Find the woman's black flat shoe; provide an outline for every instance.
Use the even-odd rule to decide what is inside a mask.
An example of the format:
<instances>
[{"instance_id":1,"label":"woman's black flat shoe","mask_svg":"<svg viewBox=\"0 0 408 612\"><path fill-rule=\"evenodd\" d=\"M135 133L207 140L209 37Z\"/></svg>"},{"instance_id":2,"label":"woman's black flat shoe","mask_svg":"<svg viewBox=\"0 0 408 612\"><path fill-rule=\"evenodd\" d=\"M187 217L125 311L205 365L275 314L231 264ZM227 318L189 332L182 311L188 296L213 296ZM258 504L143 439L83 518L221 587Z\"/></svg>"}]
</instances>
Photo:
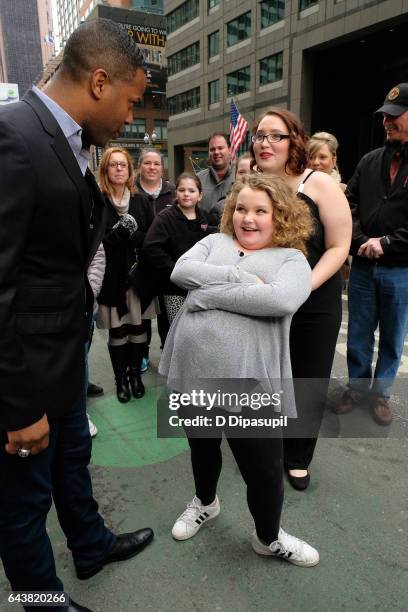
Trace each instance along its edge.
<instances>
[{"instance_id":1,"label":"woman's black flat shoe","mask_svg":"<svg viewBox=\"0 0 408 612\"><path fill-rule=\"evenodd\" d=\"M288 474L288 479L292 487L297 490L300 491L306 490L310 483L310 476L309 472L306 476L300 477L298 477L291 475L288 470L287 476Z\"/></svg>"}]
</instances>

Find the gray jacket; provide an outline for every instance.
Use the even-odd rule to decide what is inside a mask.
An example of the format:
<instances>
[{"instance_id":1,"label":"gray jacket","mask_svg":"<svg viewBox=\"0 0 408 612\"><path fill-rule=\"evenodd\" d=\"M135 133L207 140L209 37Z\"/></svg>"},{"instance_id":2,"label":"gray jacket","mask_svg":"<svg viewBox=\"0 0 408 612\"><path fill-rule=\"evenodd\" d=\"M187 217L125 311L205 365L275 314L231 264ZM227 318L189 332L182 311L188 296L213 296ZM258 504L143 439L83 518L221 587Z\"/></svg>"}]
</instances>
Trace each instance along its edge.
<instances>
[{"instance_id":1,"label":"gray jacket","mask_svg":"<svg viewBox=\"0 0 408 612\"><path fill-rule=\"evenodd\" d=\"M205 211L208 212L220 202L221 202L223 206L223 202L228 194L235 179L235 166L230 165L223 179L219 181L215 170L211 167L201 171L197 175L201 181L203 189L203 198L200 204L200 208ZM217 209L220 205L219 203Z\"/></svg>"}]
</instances>

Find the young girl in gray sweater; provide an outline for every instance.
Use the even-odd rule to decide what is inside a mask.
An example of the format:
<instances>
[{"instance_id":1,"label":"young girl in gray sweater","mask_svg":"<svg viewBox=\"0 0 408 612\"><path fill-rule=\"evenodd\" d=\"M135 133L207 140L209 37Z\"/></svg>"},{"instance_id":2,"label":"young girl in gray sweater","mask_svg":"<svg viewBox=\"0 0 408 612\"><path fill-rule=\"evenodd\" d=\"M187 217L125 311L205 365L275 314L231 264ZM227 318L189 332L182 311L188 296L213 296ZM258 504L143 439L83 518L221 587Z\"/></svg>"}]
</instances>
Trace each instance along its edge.
<instances>
[{"instance_id":1,"label":"young girl in gray sweater","mask_svg":"<svg viewBox=\"0 0 408 612\"><path fill-rule=\"evenodd\" d=\"M262 175L237 182L227 200L221 223L221 233L204 238L177 261L171 280L189 292L186 301L177 315L167 339L158 371L167 376L169 389L192 396L191 406L178 410L179 423L183 425L189 441L196 494L173 526L172 535L177 541L193 537L203 524L219 514L220 506L216 491L222 463L221 444L223 431L246 484L248 505L255 523L252 545L257 554L276 556L302 566L312 566L319 562L318 552L303 541L286 533L279 524L283 500L282 443L280 435L267 435L273 431L269 419L265 419L267 434L257 432L258 414L251 402L261 392L270 398L267 414L284 424L286 417L296 417L289 352L289 332L292 315L309 296L311 288L311 270L306 260L304 243L311 231L311 219L307 208L281 179ZM253 428L237 430L233 423L239 422L238 416L249 418ZM220 398L235 396L233 403L228 405ZM202 400L212 397L212 408ZM247 396L246 404L241 403L240 396Z\"/></svg>"}]
</instances>

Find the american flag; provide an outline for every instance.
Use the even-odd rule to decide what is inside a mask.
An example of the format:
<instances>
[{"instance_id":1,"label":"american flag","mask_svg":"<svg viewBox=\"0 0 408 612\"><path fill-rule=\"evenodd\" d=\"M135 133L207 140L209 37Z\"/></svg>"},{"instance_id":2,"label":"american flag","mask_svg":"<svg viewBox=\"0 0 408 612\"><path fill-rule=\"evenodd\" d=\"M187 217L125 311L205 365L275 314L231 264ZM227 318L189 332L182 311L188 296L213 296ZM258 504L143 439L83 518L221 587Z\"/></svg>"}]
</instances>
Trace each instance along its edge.
<instances>
[{"instance_id":1,"label":"american flag","mask_svg":"<svg viewBox=\"0 0 408 612\"><path fill-rule=\"evenodd\" d=\"M242 116L239 112L235 102L231 99L230 120L230 152L231 162L235 159L237 152L245 137L245 135L248 129L248 123Z\"/></svg>"}]
</instances>

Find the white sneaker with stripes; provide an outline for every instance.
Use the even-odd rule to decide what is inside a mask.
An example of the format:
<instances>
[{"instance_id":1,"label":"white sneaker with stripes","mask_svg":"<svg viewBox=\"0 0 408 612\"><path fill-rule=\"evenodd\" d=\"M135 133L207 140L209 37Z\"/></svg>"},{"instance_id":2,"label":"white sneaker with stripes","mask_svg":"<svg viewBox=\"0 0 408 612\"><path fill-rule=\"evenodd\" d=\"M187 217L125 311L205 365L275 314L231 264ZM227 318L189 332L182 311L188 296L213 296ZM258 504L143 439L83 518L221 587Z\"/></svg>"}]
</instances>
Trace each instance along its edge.
<instances>
[{"instance_id":1,"label":"white sneaker with stripes","mask_svg":"<svg viewBox=\"0 0 408 612\"><path fill-rule=\"evenodd\" d=\"M256 533L253 533L252 542L252 546L256 553L260 555L273 556L286 560L295 565L306 567L311 567L319 564L319 554L317 550L305 542L287 533L280 527L277 540L268 545L260 541Z\"/></svg>"},{"instance_id":2,"label":"white sneaker with stripes","mask_svg":"<svg viewBox=\"0 0 408 612\"><path fill-rule=\"evenodd\" d=\"M205 522L216 517L220 512L220 504L217 496L212 504L207 506L201 505L200 499L195 496L192 501L187 504L187 508L179 517L176 521L172 529L172 535L175 540L185 540L194 536Z\"/></svg>"}]
</instances>

